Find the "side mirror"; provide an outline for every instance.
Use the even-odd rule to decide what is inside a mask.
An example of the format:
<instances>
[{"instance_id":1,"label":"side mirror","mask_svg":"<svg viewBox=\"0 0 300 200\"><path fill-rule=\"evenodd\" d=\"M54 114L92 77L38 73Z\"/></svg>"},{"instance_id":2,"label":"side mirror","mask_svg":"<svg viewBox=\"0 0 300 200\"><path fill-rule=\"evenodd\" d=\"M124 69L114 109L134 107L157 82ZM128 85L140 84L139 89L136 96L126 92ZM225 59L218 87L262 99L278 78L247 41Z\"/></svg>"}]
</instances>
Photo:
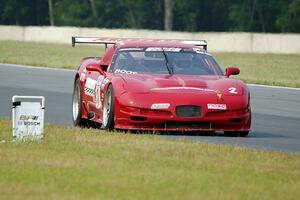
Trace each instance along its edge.
<instances>
[{"instance_id":1,"label":"side mirror","mask_svg":"<svg viewBox=\"0 0 300 200\"><path fill-rule=\"evenodd\" d=\"M100 65L87 65L86 68L87 71L95 71L101 74L101 75L105 75L105 73Z\"/></svg>"},{"instance_id":2,"label":"side mirror","mask_svg":"<svg viewBox=\"0 0 300 200\"><path fill-rule=\"evenodd\" d=\"M225 76L228 77L231 75L238 75L240 72L239 68L234 66L229 66L231 67L227 67L226 70Z\"/></svg>"}]
</instances>

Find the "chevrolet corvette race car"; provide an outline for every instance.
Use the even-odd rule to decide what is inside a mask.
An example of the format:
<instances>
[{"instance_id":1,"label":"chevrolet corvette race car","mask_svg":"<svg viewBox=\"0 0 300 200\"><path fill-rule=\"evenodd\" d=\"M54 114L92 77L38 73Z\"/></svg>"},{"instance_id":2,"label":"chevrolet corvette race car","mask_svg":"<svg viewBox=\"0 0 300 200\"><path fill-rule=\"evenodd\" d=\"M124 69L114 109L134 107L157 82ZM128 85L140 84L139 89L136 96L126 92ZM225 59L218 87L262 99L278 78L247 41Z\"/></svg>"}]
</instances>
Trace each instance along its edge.
<instances>
[{"instance_id":1,"label":"chevrolet corvette race car","mask_svg":"<svg viewBox=\"0 0 300 200\"><path fill-rule=\"evenodd\" d=\"M77 43L98 44L104 44L106 51L102 58L98 57L87 57L82 59L74 80L73 105L73 121L75 126L88 126L92 125L106 129L176 131L224 131L225 135L236 136L247 136L250 130L251 120L250 94L247 86L241 81L229 77L237 74L241 71L236 67L228 67L224 74L214 58L206 51L207 45L205 40L194 41L170 40L125 39L82 37L72 37L73 48Z\"/></svg>"}]
</instances>

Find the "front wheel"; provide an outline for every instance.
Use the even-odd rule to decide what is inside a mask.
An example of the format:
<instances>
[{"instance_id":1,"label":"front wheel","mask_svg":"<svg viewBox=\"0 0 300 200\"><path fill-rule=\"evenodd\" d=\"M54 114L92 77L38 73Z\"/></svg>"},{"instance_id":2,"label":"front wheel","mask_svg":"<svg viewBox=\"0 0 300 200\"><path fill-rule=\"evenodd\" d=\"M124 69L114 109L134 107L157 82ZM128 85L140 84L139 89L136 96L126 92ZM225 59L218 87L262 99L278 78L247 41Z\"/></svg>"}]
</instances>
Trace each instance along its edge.
<instances>
[{"instance_id":1,"label":"front wheel","mask_svg":"<svg viewBox=\"0 0 300 200\"><path fill-rule=\"evenodd\" d=\"M103 113L102 124L102 128L106 129L111 130L114 128L114 93L112 85L110 84L105 95L103 107Z\"/></svg>"},{"instance_id":2,"label":"front wheel","mask_svg":"<svg viewBox=\"0 0 300 200\"><path fill-rule=\"evenodd\" d=\"M82 91L80 81L78 78L75 82L74 86L73 97L72 106L72 110L73 118L72 116L74 126L85 126L86 124L86 120L82 118L81 119L82 109Z\"/></svg>"},{"instance_id":3,"label":"front wheel","mask_svg":"<svg viewBox=\"0 0 300 200\"><path fill-rule=\"evenodd\" d=\"M224 131L225 136L234 137L246 137L249 133L249 131Z\"/></svg>"}]
</instances>

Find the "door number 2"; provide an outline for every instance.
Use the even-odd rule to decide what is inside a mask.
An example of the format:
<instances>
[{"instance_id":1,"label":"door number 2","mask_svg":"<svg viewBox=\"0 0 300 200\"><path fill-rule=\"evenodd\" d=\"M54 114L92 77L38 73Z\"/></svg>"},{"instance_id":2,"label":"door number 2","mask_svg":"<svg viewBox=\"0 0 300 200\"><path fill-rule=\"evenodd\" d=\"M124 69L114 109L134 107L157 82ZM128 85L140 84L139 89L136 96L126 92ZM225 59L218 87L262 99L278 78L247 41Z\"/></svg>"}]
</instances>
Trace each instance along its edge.
<instances>
[{"instance_id":1,"label":"door number 2","mask_svg":"<svg viewBox=\"0 0 300 200\"><path fill-rule=\"evenodd\" d=\"M228 88L229 92L233 94L237 94L238 93L236 88L235 87L232 87Z\"/></svg>"}]
</instances>

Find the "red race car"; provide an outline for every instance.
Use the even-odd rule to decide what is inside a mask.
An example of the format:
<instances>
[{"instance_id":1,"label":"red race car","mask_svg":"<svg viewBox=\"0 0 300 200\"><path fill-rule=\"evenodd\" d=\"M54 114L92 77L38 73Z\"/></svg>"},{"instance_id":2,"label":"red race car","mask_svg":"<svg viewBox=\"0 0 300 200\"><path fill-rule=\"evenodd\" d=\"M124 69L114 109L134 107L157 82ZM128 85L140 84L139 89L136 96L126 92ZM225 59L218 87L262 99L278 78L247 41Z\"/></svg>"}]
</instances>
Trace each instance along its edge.
<instances>
[{"instance_id":1,"label":"red race car","mask_svg":"<svg viewBox=\"0 0 300 200\"><path fill-rule=\"evenodd\" d=\"M103 57L87 57L82 59L74 80L73 105L73 120L75 126L84 126L91 125L110 130L114 129L133 130L184 131L224 131L225 135L236 136L247 136L250 130L251 120L250 94L247 86L239 80L228 77L239 74L240 70L236 67L228 67L224 75L220 67L212 56L206 50L208 44L204 41L160 40L99 38L89 37L72 37L72 46L77 43L98 44L105 44L106 51Z\"/></svg>"}]
</instances>

